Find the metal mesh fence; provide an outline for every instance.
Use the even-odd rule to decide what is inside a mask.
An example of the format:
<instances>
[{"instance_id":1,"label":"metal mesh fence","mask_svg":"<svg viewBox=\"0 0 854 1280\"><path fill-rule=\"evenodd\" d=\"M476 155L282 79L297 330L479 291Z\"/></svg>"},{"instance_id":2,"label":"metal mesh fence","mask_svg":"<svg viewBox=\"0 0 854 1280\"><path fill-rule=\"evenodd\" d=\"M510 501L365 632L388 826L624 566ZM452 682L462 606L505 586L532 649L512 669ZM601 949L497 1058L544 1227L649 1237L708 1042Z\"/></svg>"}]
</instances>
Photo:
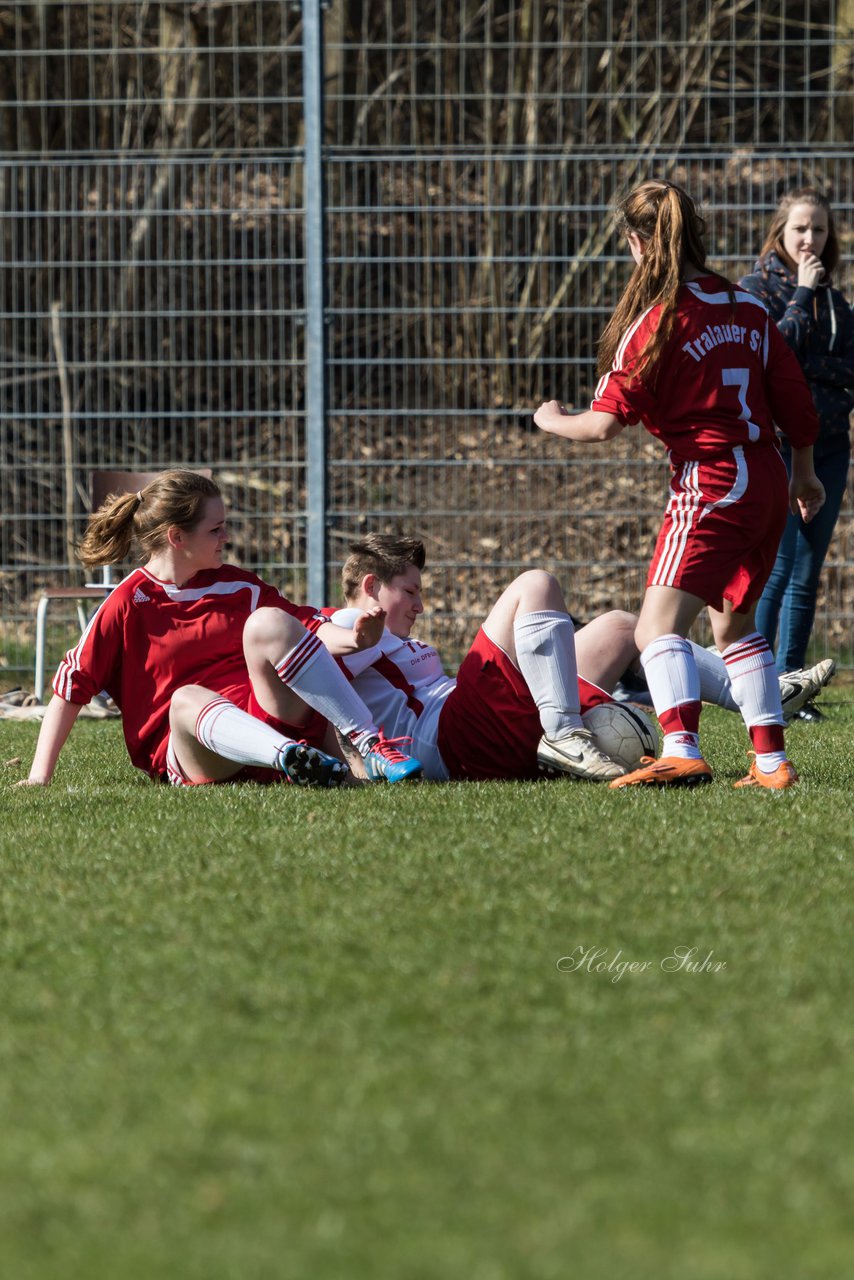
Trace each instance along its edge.
<instances>
[{"instance_id":1,"label":"metal mesh fence","mask_svg":"<svg viewBox=\"0 0 854 1280\"><path fill-rule=\"evenodd\" d=\"M25 671L30 664L34 608L41 584L84 581L72 549L86 519L90 471L209 466L226 489L237 554L298 594L304 580L303 265L300 14L288 5L19 4L0 13L0 298L0 421L2 433L2 515L0 519L0 580L3 592L3 661ZM52 658L74 637L74 610L53 607Z\"/></svg>"},{"instance_id":2,"label":"metal mesh fence","mask_svg":"<svg viewBox=\"0 0 854 1280\"><path fill-rule=\"evenodd\" d=\"M487 0L487 4L334 0L325 13L325 140L330 596L349 537L368 528L415 529L427 540L431 574L427 627L446 649L461 648L484 608L518 568L540 564L559 573L576 614L637 605L664 497L667 470L656 446L639 431L586 450L541 438L531 425L531 409L548 393L582 408L590 397L595 342L627 276L629 263L610 222L615 194L649 172L683 181L705 208L713 264L733 276L749 269L781 186L812 180L829 190L844 232L840 286L852 296L852 18L844 3L618 5ZM280 0L91 3L21 4L0 10L0 560L2 662L27 678L35 603L42 583L84 580L70 549L85 520L90 470L212 466L233 512L234 555L298 596L304 591L306 562L306 425L315 409L306 397L303 7ZM826 568L815 643L822 652L845 649L853 610L848 579L854 535L849 499ZM57 622L53 658L74 635L72 615Z\"/></svg>"}]
</instances>

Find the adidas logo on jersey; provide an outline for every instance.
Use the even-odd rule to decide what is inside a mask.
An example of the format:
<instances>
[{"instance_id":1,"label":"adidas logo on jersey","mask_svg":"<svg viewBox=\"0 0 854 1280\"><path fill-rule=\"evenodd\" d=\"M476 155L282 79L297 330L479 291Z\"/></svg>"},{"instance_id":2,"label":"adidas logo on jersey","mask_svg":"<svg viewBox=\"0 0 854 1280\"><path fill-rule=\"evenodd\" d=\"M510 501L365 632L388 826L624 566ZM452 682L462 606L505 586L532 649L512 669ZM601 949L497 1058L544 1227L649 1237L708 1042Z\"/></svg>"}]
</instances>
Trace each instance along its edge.
<instances>
[{"instance_id":1,"label":"adidas logo on jersey","mask_svg":"<svg viewBox=\"0 0 854 1280\"><path fill-rule=\"evenodd\" d=\"M137 587L133 595L132 600L134 604L140 604L150 602L150 597L146 595L140 587Z\"/></svg>"}]
</instances>

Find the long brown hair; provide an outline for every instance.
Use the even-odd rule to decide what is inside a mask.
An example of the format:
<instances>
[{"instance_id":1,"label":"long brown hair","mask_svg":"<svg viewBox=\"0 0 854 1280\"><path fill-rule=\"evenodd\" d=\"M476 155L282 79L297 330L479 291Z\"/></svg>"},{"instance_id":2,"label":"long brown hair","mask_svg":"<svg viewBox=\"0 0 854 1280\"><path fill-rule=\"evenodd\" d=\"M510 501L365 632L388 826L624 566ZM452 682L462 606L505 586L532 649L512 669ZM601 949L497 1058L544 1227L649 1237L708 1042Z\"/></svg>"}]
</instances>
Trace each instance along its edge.
<instances>
[{"instance_id":1,"label":"long brown hair","mask_svg":"<svg viewBox=\"0 0 854 1280\"><path fill-rule=\"evenodd\" d=\"M759 255L760 261L767 273L766 260L770 252L775 252L791 271L797 272L798 266L786 252L783 246L784 229L790 212L795 205L804 204L823 209L827 215L828 229L827 239L820 258L825 271L825 277L828 281L839 261L840 248L832 210L827 196L816 187L808 186L790 190L784 194L770 223L766 238Z\"/></svg>"},{"instance_id":2,"label":"long brown hair","mask_svg":"<svg viewBox=\"0 0 854 1280\"><path fill-rule=\"evenodd\" d=\"M661 305L661 321L641 352L634 373L638 377L654 366L670 335L675 315L678 293L688 267L706 271L706 253L703 241L704 223L688 193L675 184L664 180L648 180L632 190L618 205L618 225L623 233L634 232L645 242L645 253L637 265L599 342L597 371L600 376L612 367L618 347L631 323L652 306Z\"/></svg>"},{"instance_id":3,"label":"long brown hair","mask_svg":"<svg viewBox=\"0 0 854 1280\"><path fill-rule=\"evenodd\" d=\"M219 488L210 478L191 471L176 470L163 473L137 494L111 495L91 517L78 549L79 558L86 565L116 564L128 559L135 540L140 546L146 559L165 545L169 528L175 526L190 532L201 522L208 499L221 496Z\"/></svg>"}]
</instances>

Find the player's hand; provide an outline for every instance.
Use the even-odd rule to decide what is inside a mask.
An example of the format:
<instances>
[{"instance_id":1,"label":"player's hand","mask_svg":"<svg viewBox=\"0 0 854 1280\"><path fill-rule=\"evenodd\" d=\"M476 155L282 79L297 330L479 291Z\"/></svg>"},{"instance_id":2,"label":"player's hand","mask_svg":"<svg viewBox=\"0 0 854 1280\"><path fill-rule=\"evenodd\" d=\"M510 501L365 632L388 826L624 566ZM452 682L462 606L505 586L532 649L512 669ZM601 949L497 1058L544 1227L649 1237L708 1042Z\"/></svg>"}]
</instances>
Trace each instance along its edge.
<instances>
[{"instance_id":1,"label":"player's hand","mask_svg":"<svg viewBox=\"0 0 854 1280\"><path fill-rule=\"evenodd\" d=\"M49 779L35 778L27 778L20 780L14 784L17 787L27 787L40 786L45 787L49 785Z\"/></svg>"},{"instance_id":2,"label":"player's hand","mask_svg":"<svg viewBox=\"0 0 854 1280\"><path fill-rule=\"evenodd\" d=\"M799 481L793 478L790 484L790 508L795 515L800 515L805 524L810 522L822 507L826 496L824 487L818 477L814 475Z\"/></svg>"},{"instance_id":3,"label":"player's hand","mask_svg":"<svg viewBox=\"0 0 854 1280\"><path fill-rule=\"evenodd\" d=\"M353 630L357 651L372 647L380 642L385 625L386 613L379 605L375 605L360 616L354 624Z\"/></svg>"},{"instance_id":4,"label":"player's hand","mask_svg":"<svg viewBox=\"0 0 854 1280\"><path fill-rule=\"evenodd\" d=\"M823 265L819 257L811 253L804 253L798 265L798 275L797 282L799 286L804 286L814 290L821 284L825 274Z\"/></svg>"},{"instance_id":5,"label":"player's hand","mask_svg":"<svg viewBox=\"0 0 854 1280\"><path fill-rule=\"evenodd\" d=\"M562 403L556 400L551 400L543 402L534 414L534 422L540 428L548 430L550 421L558 417L569 416L568 412Z\"/></svg>"}]
</instances>

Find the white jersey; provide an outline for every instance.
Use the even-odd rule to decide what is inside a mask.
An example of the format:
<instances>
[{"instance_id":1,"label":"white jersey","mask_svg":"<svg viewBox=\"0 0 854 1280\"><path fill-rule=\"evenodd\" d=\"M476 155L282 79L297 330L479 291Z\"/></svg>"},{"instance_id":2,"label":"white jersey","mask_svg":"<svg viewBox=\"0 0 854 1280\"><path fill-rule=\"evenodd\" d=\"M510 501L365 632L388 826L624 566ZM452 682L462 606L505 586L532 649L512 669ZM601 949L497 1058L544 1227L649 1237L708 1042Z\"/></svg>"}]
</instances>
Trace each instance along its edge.
<instances>
[{"instance_id":1,"label":"white jersey","mask_svg":"<svg viewBox=\"0 0 854 1280\"><path fill-rule=\"evenodd\" d=\"M379 644L344 657L341 661L353 679L354 688L369 708L376 723L388 738L406 737L412 739L411 754L421 761L425 777L444 781L448 774L436 747L439 715L445 701L456 685L456 680L445 673L439 654L433 646L417 640L400 638L385 630ZM329 620L336 625L351 628L364 611L356 608L344 608L332 613Z\"/></svg>"}]
</instances>

